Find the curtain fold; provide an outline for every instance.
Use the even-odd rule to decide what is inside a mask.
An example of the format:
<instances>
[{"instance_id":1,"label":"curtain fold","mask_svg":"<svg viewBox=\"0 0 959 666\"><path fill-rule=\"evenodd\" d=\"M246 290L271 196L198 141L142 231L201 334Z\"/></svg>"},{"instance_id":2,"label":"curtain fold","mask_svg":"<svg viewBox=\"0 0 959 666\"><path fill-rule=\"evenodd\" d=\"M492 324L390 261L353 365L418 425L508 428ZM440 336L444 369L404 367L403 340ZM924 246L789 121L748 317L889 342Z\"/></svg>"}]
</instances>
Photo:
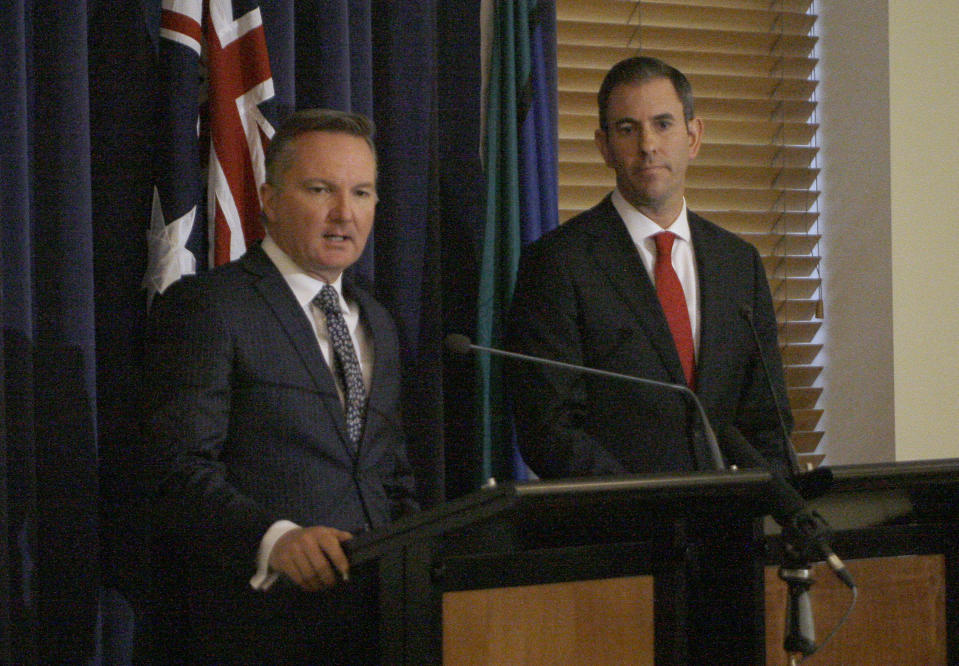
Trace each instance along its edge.
<instances>
[{"instance_id":1,"label":"curtain fold","mask_svg":"<svg viewBox=\"0 0 959 666\"><path fill-rule=\"evenodd\" d=\"M99 659L103 664L128 664L133 647L134 609L141 609L147 585L146 525L140 513L145 500L131 480L136 477L125 454L139 437L137 414L138 392L142 379L140 362L146 313L142 279L147 270L146 227L150 217L153 188L153 149L157 133L155 117L157 73L156 33L159 23L159 2L150 7L126 0L97 0L89 6L89 53L92 214L96 340L97 430L100 478L100 592Z\"/></svg>"},{"instance_id":2,"label":"curtain fold","mask_svg":"<svg viewBox=\"0 0 959 666\"><path fill-rule=\"evenodd\" d=\"M0 660L11 664L22 656L30 655L36 661L35 617L29 583L32 572L29 545L32 541L36 510L35 447L32 413L33 394L32 331L29 320L31 314L29 255L29 225L24 223L30 219L28 123L27 46L28 19L23 3L15 3L0 14L0 38L6 46L0 50L0 70L5 78L7 95L0 96L0 198L2 221L0 252L0 304L3 314L0 363L4 380L0 388L0 406L3 418L0 439L0 516L3 530L0 536Z\"/></svg>"},{"instance_id":3,"label":"curtain fold","mask_svg":"<svg viewBox=\"0 0 959 666\"><path fill-rule=\"evenodd\" d=\"M435 175L435 189L441 222L438 239L440 272L432 278L442 283L441 314L442 334L470 334L475 329L485 200L485 176L480 158L482 94L482 52L480 40L481 3L470 0L445 0L436 6L437 42L439 46L437 70L436 118L438 126L438 169ZM482 475L482 450L477 436L476 383L476 364L471 356L445 353L443 357L444 445L444 468L446 497L453 498L475 490Z\"/></svg>"},{"instance_id":4,"label":"curtain fold","mask_svg":"<svg viewBox=\"0 0 959 666\"><path fill-rule=\"evenodd\" d=\"M443 446L444 403L435 397L443 395L442 372L441 325L443 285L440 273L440 219L436 177L439 169L437 147L436 94L437 48L435 3L430 1L405 0L397 2L379 2L374 4L372 53L374 102L373 116L377 127L380 202L376 218L374 256L376 295L396 319L403 358L404 415L411 461L417 471L417 479L423 501L431 505L443 499L445 484Z\"/></svg>"},{"instance_id":5,"label":"curtain fold","mask_svg":"<svg viewBox=\"0 0 959 666\"><path fill-rule=\"evenodd\" d=\"M11 663L58 663L87 660L95 655L99 573L98 460L96 429L96 375L94 289L86 2L10 2L3 10L4 71L9 83L3 103L3 264L4 440L7 525L2 539L6 576L3 601L9 612L10 631L4 633L3 656Z\"/></svg>"}]
</instances>

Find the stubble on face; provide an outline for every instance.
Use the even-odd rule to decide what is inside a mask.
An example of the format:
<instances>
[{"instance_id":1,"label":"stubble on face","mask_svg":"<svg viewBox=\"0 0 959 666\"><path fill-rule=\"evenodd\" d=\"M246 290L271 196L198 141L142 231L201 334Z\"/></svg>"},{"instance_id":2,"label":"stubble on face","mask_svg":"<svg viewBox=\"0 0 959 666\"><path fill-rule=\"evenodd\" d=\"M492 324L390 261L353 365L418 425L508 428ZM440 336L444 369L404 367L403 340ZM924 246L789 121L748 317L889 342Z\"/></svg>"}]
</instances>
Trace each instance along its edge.
<instances>
[{"instance_id":1,"label":"stubble on face","mask_svg":"<svg viewBox=\"0 0 959 666\"><path fill-rule=\"evenodd\" d=\"M261 190L263 209L268 221L267 230L276 243L305 272L326 282L332 282L361 255L371 231L377 202L375 157L365 139L348 134L318 131L301 135L292 142L293 156L278 185L264 184Z\"/></svg>"},{"instance_id":2,"label":"stubble on face","mask_svg":"<svg viewBox=\"0 0 959 666\"><path fill-rule=\"evenodd\" d=\"M640 83L629 83L618 86L611 93L607 110L607 130L596 130L595 141L608 167L616 172L617 186L624 198L640 211L662 226L669 226L682 209L688 163L698 152L702 135L702 122L696 118L687 123L684 118L681 100L668 79L658 78Z\"/></svg>"}]
</instances>

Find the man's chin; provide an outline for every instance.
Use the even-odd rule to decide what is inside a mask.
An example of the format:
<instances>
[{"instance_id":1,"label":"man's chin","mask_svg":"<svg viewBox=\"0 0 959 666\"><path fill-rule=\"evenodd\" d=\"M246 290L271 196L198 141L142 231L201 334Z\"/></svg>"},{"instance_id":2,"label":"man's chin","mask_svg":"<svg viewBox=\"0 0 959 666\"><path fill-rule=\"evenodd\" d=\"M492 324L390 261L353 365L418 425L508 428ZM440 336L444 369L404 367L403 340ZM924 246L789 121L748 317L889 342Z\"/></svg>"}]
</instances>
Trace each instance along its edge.
<instances>
[{"instance_id":1,"label":"man's chin","mask_svg":"<svg viewBox=\"0 0 959 666\"><path fill-rule=\"evenodd\" d=\"M315 257L310 263L307 272L316 277L320 277L326 281L333 282L344 271L359 258L351 252L325 252L322 257Z\"/></svg>"},{"instance_id":2,"label":"man's chin","mask_svg":"<svg viewBox=\"0 0 959 666\"><path fill-rule=\"evenodd\" d=\"M628 193L624 193L624 197L636 208L655 208L664 198L664 193L658 190L652 190L648 188L634 189Z\"/></svg>"}]
</instances>

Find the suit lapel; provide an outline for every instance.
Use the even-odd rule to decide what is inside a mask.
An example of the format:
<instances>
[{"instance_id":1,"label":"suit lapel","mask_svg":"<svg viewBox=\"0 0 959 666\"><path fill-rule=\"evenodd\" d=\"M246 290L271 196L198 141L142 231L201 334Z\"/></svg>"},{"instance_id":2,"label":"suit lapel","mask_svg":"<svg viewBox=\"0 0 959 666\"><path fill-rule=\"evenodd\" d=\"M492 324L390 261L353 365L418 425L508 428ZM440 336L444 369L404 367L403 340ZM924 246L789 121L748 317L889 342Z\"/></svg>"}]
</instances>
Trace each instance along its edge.
<instances>
[{"instance_id":1,"label":"suit lapel","mask_svg":"<svg viewBox=\"0 0 959 666\"><path fill-rule=\"evenodd\" d=\"M721 252L716 251L715 242L703 220L694 214L689 212L689 220L696 260L700 295L700 352L698 361L697 392L705 396L709 394L715 378L725 371L721 363L721 356L715 353L723 343L720 337L723 327L729 325L728 309L735 299L728 291L727 285L731 283L729 275L724 275Z\"/></svg>"},{"instance_id":2,"label":"suit lapel","mask_svg":"<svg viewBox=\"0 0 959 666\"><path fill-rule=\"evenodd\" d=\"M288 335L293 346L313 380L347 451L349 451L346 421L333 376L320 350L312 324L307 318L283 277L260 247L256 245L248 250L243 259L244 267L256 277L254 286Z\"/></svg>"},{"instance_id":3,"label":"suit lapel","mask_svg":"<svg viewBox=\"0 0 959 666\"><path fill-rule=\"evenodd\" d=\"M664 314L653 284L624 224L608 196L596 209L600 223L589 228L592 235L590 251L599 271L603 272L631 311L631 319L639 324L644 331L650 343L657 351L672 381L681 384L685 384L683 369Z\"/></svg>"}]
</instances>

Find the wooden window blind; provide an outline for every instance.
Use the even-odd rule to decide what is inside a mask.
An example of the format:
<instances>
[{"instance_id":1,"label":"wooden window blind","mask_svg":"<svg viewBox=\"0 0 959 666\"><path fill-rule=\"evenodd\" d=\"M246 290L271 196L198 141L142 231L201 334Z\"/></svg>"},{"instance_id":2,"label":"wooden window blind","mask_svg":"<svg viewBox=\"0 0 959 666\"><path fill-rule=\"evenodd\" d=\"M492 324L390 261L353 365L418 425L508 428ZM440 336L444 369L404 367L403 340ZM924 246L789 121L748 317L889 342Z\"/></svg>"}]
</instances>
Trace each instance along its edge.
<instances>
[{"instance_id":1,"label":"wooden window blind","mask_svg":"<svg viewBox=\"0 0 959 666\"><path fill-rule=\"evenodd\" d=\"M792 439L802 464L815 465L823 459L815 453L821 439L818 379L822 370L816 336L822 324L818 246L819 241L815 53L815 16L812 0L557 0L557 39L559 135L559 209L562 222L596 203L616 185L613 172L606 168L592 140L597 124L596 94L607 69L620 59L639 54L660 58L682 70L692 82L697 115L705 121L704 141L699 156L688 168L686 196L689 208L751 242L762 255L774 298L790 402L796 423Z\"/></svg>"}]
</instances>

